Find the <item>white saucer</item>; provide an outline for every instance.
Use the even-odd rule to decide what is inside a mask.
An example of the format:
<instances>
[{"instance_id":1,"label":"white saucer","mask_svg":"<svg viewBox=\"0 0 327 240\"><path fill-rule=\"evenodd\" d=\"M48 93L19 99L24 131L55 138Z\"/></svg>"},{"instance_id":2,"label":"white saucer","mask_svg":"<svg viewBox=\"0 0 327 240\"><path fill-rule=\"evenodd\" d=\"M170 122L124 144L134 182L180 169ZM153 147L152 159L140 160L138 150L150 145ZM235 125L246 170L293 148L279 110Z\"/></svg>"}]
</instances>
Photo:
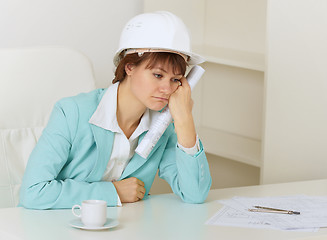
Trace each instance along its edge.
<instances>
[{"instance_id":1,"label":"white saucer","mask_svg":"<svg viewBox=\"0 0 327 240\"><path fill-rule=\"evenodd\" d=\"M116 227L119 223L118 220L107 218L107 220L105 224L103 226L99 227L89 227L84 225L81 221L81 219L75 219L70 221L70 226L81 229L88 230L102 230Z\"/></svg>"}]
</instances>

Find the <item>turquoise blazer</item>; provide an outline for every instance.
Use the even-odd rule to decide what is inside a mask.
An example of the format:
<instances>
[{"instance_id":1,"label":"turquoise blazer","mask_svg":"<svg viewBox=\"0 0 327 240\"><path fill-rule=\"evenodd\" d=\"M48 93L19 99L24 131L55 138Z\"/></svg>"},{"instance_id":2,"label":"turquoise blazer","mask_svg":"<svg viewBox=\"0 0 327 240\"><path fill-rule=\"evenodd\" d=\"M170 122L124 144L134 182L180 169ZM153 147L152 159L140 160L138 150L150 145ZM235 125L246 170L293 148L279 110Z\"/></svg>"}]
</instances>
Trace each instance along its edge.
<instances>
[{"instance_id":1,"label":"turquoise blazer","mask_svg":"<svg viewBox=\"0 0 327 240\"><path fill-rule=\"evenodd\" d=\"M88 122L95 111L106 89L98 89L88 93L83 93L76 96L62 99L56 103L50 117L49 121L38 142L31 154L24 174L20 191L20 206L35 209L70 208L75 204L79 204L85 199L98 199L107 201L108 206L116 206L118 197L114 185L110 182L101 180L111 155L114 138L114 133L94 125ZM159 176L169 183L174 193L184 201L190 203L202 203L206 198L211 185L211 178L207 161L201 142L201 151L195 156L190 156L177 147L177 138L173 125L171 123L146 160L135 153L119 180L132 177L136 177L144 182L147 196L158 170ZM146 132L139 137L140 142Z\"/></svg>"}]
</instances>

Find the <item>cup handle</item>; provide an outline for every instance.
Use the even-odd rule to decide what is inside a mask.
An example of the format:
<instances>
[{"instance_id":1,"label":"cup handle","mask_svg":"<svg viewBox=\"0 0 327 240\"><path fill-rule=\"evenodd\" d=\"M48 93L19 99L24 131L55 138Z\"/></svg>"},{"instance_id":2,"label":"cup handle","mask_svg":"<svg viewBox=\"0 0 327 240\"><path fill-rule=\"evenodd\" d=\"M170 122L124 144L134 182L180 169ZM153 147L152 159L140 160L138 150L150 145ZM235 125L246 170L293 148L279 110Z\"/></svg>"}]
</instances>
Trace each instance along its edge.
<instances>
[{"instance_id":1,"label":"cup handle","mask_svg":"<svg viewBox=\"0 0 327 240\"><path fill-rule=\"evenodd\" d=\"M75 209L77 208L81 209L81 206L79 205L75 205L72 207L72 211L73 215L79 218L81 218L81 214L79 214L75 213Z\"/></svg>"}]
</instances>

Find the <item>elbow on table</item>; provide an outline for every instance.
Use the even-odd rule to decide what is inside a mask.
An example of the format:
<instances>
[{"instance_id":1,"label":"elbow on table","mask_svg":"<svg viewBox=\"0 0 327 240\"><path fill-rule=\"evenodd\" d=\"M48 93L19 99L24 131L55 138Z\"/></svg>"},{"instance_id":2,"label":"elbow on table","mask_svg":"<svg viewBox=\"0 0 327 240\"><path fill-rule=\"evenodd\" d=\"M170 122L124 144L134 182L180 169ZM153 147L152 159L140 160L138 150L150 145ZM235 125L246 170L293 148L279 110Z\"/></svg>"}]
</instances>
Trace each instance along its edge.
<instances>
[{"instance_id":1,"label":"elbow on table","mask_svg":"<svg viewBox=\"0 0 327 240\"><path fill-rule=\"evenodd\" d=\"M38 208L34 201L28 200L30 199L22 198L20 196L20 198L19 202L18 207L23 207L27 209L40 209L42 208Z\"/></svg>"},{"instance_id":2,"label":"elbow on table","mask_svg":"<svg viewBox=\"0 0 327 240\"><path fill-rule=\"evenodd\" d=\"M183 195L181 196L182 200L186 203L195 204L200 204L204 203L207 197L207 194L202 193L202 194L193 195L191 196Z\"/></svg>"},{"instance_id":3,"label":"elbow on table","mask_svg":"<svg viewBox=\"0 0 327 240\"><path fill-rule=\"evenodd\" d=\"M22 187L20 190L19 202L18 206L21 207L23 207L29 209L39 209L37 210L48 209L52 207L46 205L44 201L44 197L41 196L40 191L41 190L36 187L32 187L26 188Z\"/></svg>"},{"instance_id":4,"label":"elbow on table","mask_svg":"<svg viewBox=\"0 0 327 240\"><path fill-rule=\"evenodd\" d=\"M30 196L32 195L28 193L24 194L26 193L23 194L21 190L20 195L20 197L18 207L23 207L29 209L45 209L41 207L40 208L40 204L38 204L38 200L37 197Z\"/></svg>"},{"instance_id":5,"label":"elbow on table","mask_svg":"<svg viewBox=\"0 0 327 240\"><path fill-rule=\"evenodd\" d=\"M181 197L184 202L194 204L199 204L204 203L208 195L210 189L211 183L207 188L203 189L191 189L193 190L187 193L181 193Z\"/></svg>"}]
</instances>

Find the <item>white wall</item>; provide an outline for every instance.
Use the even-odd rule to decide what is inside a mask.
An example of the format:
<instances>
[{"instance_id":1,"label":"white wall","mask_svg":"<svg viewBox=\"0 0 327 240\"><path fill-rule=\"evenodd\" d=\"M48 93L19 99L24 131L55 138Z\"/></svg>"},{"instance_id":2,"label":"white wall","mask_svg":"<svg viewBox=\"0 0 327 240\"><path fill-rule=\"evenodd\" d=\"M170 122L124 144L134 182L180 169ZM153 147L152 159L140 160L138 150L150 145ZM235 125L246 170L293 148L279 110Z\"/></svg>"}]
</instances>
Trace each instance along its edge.
<instances>
[{"instance_id":1,"label":"white wall","mask_svg":"<svg viewBox=\"0 0 327 240\"><path fill-rule=\"evenodd\" d=\"M81 51L89 57L94 65L96 79L98 87L106 87L111 81L113 77L113 65L112 61L114 53L117 47L121 30L124 24L133 16L143 11L143 0L38 0L0 0L0 48L15 47L21 47L41 45L62 45L71 47Z\"/></svg>"},{"instance_id":2,"label":"white wall","mask_svg":"<svg viewBox=\"0 0 327 240\"><path fill-rule=\"evenodd\" d=\"M327 178L327 63L326 59L327 53L327 0L270 0L268 4L267 35L268 42L267 55L266 90L266 106L264 140L264 149L262 175L261 177L262 183L270 183L314 179Z\"/></svg>"}]
</instances>

